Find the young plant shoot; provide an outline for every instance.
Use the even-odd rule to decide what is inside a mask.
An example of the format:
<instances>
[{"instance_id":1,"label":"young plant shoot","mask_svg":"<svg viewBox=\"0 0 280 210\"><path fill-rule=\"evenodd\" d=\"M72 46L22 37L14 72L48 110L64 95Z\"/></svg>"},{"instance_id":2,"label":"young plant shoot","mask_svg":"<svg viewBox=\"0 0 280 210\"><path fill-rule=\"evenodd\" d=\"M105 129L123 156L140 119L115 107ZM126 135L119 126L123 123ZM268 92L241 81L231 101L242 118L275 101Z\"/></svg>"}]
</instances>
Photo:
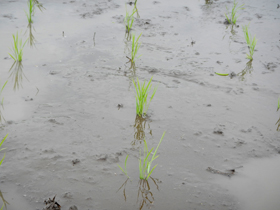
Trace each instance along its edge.
<instances>
[{"instance_id":1,"label":"young plant shoot","mask_svg":"<svg viewBox=\"0 0 280 210\"><path fill-rule=\"evenodd\" d=\"M134 7L132 14L130 16L127 10L126 11L126 16L124 20L124 21L126 25L126 33L129 34L132 27L134 21L134 17L133 16L137 10L136 11Z\"/></svg>"},{"instance_id":2,"label":"young plant shoot","mask_svg":"<svg viewBox=\"0 0 280 210\"><path fill-rule=\"evenodd\" d=\"M23 52L22 51L27 41L27 39L23 45L22 43L22 39L19 39L18 35L18 31L15 37L14 33L13 36L13 52L12 54L8 54L15 60L13 61L20 62L22 61L22 56Z\"/></svg>"},{"instance_id":3,"label":"young plant shoot","mask_svg":"<svg viewBox=\"0 0 280 210\"><path fill-rule=\"evenodd\" d=\"M1 148L1 147L8 135L9 134L7 134L0 143L0 148ZM5 157L5 153L1 161L0 162L0 167ZM0 151L4 150L6 148L2 148L2 149L0 149Z\"/></svg>"},{"instance_id":4,"label":"young plant shoot","mask_svg":"<svg viewBox=\"0 0 280 210\"><path fill-rule=\"evenodd\" d=\"M255 37L250 36L252 35L250 34L248 29L249 25L247 27L246 25L242 27L243 29L244 34L245 38L246 41L249 48L249 54L245 54L247 55L247 59L253 60L253 56L255 48L257 41L256 37L254 36Z\"/></svg>"},{"instance_id":5,"label":"young plant shoot","mask_svg":"<svg viewBox=\"0 0 280 210\"><path fill-rule=\"evenodd\" d=\"M128 156L127 154L125 161L125 170L123 170L121 166L117 164L118 166L129 179L129 177L127 173L126 163L127 163Z\"/></svg>"},{"instance_id":6,"label":"young plant shoot","mask_svg":"<svg viewBox=\"0 0 280 210\"><path fill-rule=\"evenodd\" d=\"M28 12L25 12L27 17L28 21L29 24L33 23L32 17L34 14L34 1L33 0L29 0L27 4L28 4Z\"/></svg>"},{"instance_id":7,"label":"young plant shoot","mask_svg":"<svg viewBox=\"0 0 280 210\"><path fill-rule=\"evenodd\" d=\"M148 83L146 86L146 82L145 80L141 87L139 80L138 79L137 77L137 85L134 80L132 80L136 91L136 96L135 94L136 102L136 111L137 115L141 116L145 116L146 114L151 101L156 93L157 88L158 87L154 88L153 93L148 104L148 94L151 89L151 83L153 76Z\"/></svg>"},{"instance_id":8,"label":"young plant shoot","mask_svg":"<svg viewBox=\"0 0 280 210\"><path fill-rule=\"evenodd\" d=\"M142 154L141 150L139 151L140 155L139 160L139 175L140 179L144 180L148 180L148 179L157 165L156 165L152 168L151 169L152 163L158 156L156 156L157 151L162 141L165 134L165 132L164 132L158 145L151 158L150 157L151 154L154 148L154 146L149 152L148 147L146 142L144 139L144 143L143 160L142 158Z\"/></svg>"},{"instance_id":9,"label":"young plant shoot","mask_svg":"<svg viewBox=\"0 0 280 210\"><path fill-rule=\"evenodd\" d=\"M227 12L227 13L225 13L226 18L229 24L234 24L232 25L236 24L237 18L238 16L236 15L238 10L242 10L246 8L242 7L245 5L243 4L240 6L236 6L239 4L234 0L234 4L230 14L228 16L228 13L227 15L229 9L226 6Z\"/></svg>"},{"instance_id":10,"label":"young plant shoot","mask_svg":"<svg viewBox=\"0 0 280 210\"><path fill-rule=\"evenodd\" d=\"M132 35L132 43L131 58L131 63L135 63L136 56L138 51L140 47L140 43L138 42L140 37L142 34L142 33L137 37L139 38L135 39L135 35ZM141 56L140 54L139 58Z\"/></svg>"}]
</instances>

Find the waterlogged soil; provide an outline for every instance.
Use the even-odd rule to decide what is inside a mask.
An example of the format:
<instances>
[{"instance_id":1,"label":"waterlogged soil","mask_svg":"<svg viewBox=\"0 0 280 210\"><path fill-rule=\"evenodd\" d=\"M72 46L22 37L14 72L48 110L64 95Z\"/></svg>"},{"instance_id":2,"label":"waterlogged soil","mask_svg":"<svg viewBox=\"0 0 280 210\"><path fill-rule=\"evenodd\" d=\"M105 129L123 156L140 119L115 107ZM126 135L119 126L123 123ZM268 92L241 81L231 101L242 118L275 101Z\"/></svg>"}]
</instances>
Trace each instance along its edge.
<instances>
[{"instance_id":1,"label":"waterlogged soil","mask_svg":"<svg viewBox=\"0 0 280 210\"><path fill-rule=\"evenodd\" d=\"M138 0L132 34L140 35L141 44L134 68L128 62L132 43L126 38L124 21L125 7L131 12L134 6L119 0L56 0L40 1L46 9L35 8L32 25L28 25L25 13L27 9L26 1L0 1L0 47L1 84L8 82L2 93L4 99L3 120L1 128L1 138L10 133L4 144L6 156L1 168L0 178L3 197L9 202L7 210L46 208L44 201L54 198L63 210L74 209L85 210L104 209L169 209L234 210L279 209L280 184L278 171L273 170L279 166L280 133L277 129L280 116L277 105L280 94L280 10L277 1L251 0L243 1L245 9L238 12L237 26L224 25L226 8L231 8L234 1L195 1L191 0L163 1ZM152 84L157 90L144 120L135 116L135 92L132 80L138 78L142 82L153 77ZM164 131L167 131L158 150L159 157L152 163L158 165L147 182L139 182L138 160L144 137L149 148L156 147ZM29 39L24 48L22 65L14 65L8 54L12 46L12 35L18 31L23 40ZM249 52L241 27L249 24L249 32L258 39L252 63L245 56ZM126 155L129 181L117 165L124 167ZM215 72L234 76L219 76ZM268 192L271 196L264 197Z\"/></svg>"}]
</instances>

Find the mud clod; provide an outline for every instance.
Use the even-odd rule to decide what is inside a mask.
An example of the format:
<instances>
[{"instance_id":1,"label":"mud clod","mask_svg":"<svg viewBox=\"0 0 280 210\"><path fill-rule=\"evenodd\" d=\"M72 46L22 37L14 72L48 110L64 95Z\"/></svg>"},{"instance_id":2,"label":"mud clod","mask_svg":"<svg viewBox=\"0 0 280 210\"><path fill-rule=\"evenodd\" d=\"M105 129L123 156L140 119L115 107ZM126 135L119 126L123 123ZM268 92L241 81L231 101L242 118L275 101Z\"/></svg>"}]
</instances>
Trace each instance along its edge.
<instances>
[{"instance_id":1,"label":"mud clod","mask_svg":"<svg viewBox=\"0 0 280 210\"><path fill-rule=\"evenodd\" d=\"M76 160L72 160L72 162L73 166L78 163L80 163L80 160L78 159L74 159Z\"/></svg>"},{"instance_id":2,"label":"mud clod","mask_svg":"<svg viewBox=\"0 0 280 210\"><path fill-rule=\"evenodd\" d=\"M69 210L78 210L78 208L74 205L70 207Z\"/></svg>"}]
</instances>

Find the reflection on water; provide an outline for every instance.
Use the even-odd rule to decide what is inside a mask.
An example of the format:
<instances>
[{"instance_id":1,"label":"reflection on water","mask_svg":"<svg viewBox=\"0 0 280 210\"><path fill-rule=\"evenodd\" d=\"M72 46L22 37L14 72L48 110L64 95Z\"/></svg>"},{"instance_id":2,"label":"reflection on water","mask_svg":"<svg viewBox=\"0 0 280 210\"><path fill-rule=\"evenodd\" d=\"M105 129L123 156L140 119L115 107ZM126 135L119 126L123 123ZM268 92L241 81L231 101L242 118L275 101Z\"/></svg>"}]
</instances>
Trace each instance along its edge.
<instances>
[{"instance_id":1,"label":"reflection on water","mask_svg":"<svg viewBox=\"0 0 280 210\"><path fill-rule=\"evenodd\" d=\"M35 32L34 26L33 28L32 23L29 23L27 27L27 29L25 33L26 35L27 30L29 32L29 36L28 41L30 47L36 46L35 45L36 40L33 34L33 30L32 32L33 29Z\"/></svg>"},{"instance_id":2,"label":"reflection on water","mask_svg":"<svg viewBox=\"0 0 280 210\"><path fill-rule=\"evenodd\" d=\"M238 75L240 80L243 81L244 81L245 77L247 74L251 74L251 73L253 70L252 64L252 60L251 60L246 63L246 67L240 72L236 75Z\"/></svg>"},{"instance_id":3,"label":"reflection on water","mask_svg":"<svg viewBox=\"0 0 280 210\"><path fill-rule=\"evenodd\" d=\"M13 78L12 79L14 82L14 88L13 88L14 90L19 89L20 85L22 88L22 84L23 78L24 77L28 80L24 74L23 71L23 67L22 62L19 62L15 61L11 67L9 71L10 73L10 74L9 78Z\"/></svg>"},{"instance_id":4,"label":"reflection on water","mask_svg":"<svg viewBox=\"0 0 280 210\"><path fill-rule=\"evenodd\" d=\"M4 98L5 97L1 98L0 107L0 124L2 121L2 119L5 120L2 114L1 109L5 109L4 108L3 102ZM1 94L6 85L8 81L6 81L2 87L0 85L1 90L0 88L0 97L1 95Z\"/></svg>"},{"instance_id":5,"label":"reflection on water","mask_svg":"<svg viewBox=\"0 0 280 210\"><path fill-rule=\"evenodd\" d=\"M276 123L277 127L276 130L279 131L280 131L280 116L278 120ZM278 124L278 125L277 126L277 124Z\"/></svg>"},{"instance_id":6,"label":"reflection on water","mask_svg":"<svg viewBox=\"0 0 280 210\"><path fill-rule=\"evenodd\" d=\"M151 208L151 207L154 203L154 195L153 195L151 187L148 180L144 180L140 179L138 183L138 192L137 199L136 203L139 203L139 210L142 210L145 205L147 208ZM117 192L121 189L123 188L123 195L126 202L127 199L126 192L125 187L126 189L126 185L129 179L128 177L126 180L121 186L118 190ZM152 182L159 192L159 187L157 183L158 181L159 180L152 178L150 175L149 179L150 178L149 180L152 180Z\"/></svg>"},{"instance_id":7,"label":"reflection on water","mask_svg":"<svg viewBox=\"0 0 280 210\"><path fill-rule=\"evenodd\" d=\"M153 205L154 201L155 200L149 184L148 180L143 180L141 179L138 184L139 186L137 200L137 204L139 200L139 210L142 210L143 206L145 205L149 208ZM159 188L155 180L151 177L150 177L153 182L157 188L158 192L159 190Z\"/></svg>"},{"instance_id":8,"label":"reflection on water","mask_svg":"<svg viewBox=\"0 0 280 210\"><path fill-rule=\"evenodd\" d=\"M123 188L123 195L126 202L126 194L125 190L127 182L128 182L129 178L126 179L126 180L117 191L117 192L121 189Z\"/></svg>"},{"instance_id":9,"label":"reflection on water","mask_svg":"<svg viewBox=\"0 0 280 210\"><path fill-rule=\"evenodd\" d=\"M0 189L0 196L2 200L3 203L1 209L2 210L5 205L5 209L7 209L7 204L9 204L4 198L2 193Z\"/></svg>"},{"instance_id":10,"label":"reflection on water","mask_svg":"<svg viewBox=\"0 0 280 210\"><path fill-rule=\"evenodd\" d=\"M46 8L44 8L42 3L41 3L37 0L33 0L33 2L42 13L43 11L41 10L45 9L46 11Z\"/></svg>"},{"instance_id":11,"label":"reflection on water","mask_svg":"<svg viewBox=\"0 0 280 210\"><path fill-rule=\"evenodd\" d=\"M133 140L132 145L134 145L139 141L140 141L144 140L145 136L145 132L147 120L149 119L145 118L141 117L143 116L136 115L134 127L134 142ZM148 122L147 127L148 129L151 136L152 136L152 131L150 127L150 125Z\"/></svg>"}]
</instances>

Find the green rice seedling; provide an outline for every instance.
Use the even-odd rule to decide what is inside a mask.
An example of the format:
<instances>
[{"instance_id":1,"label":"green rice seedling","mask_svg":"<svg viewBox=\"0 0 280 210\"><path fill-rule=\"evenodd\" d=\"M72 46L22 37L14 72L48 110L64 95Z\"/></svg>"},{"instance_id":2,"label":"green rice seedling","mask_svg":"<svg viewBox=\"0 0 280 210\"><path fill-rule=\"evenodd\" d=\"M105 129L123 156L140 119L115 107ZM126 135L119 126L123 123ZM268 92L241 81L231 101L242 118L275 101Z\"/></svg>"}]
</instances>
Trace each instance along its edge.
<instances>
[{"instance_id":1,"label":"green rice seedling","mask_svg":"<svg viewBox=\"0 0 280 210\"><path fill-rule=\"evenodd\" d=\"M27 18L29 23L33 23L32 17L34 14L34 1L33 0L29 0L27 4L28 6L28 12L25 11Z\"/></svg>"},{"instance_id":2,"label":"green rice seedling","mask_svg":"<svg viewBox=\"0 0 280 210\"><path fill-rule=\"evenodd\" d=\"M134 21L134 17L133 16L137 10L135 10L135 6L131 15L129 15L129 13L126 8L126 15L124 21L126 25L126 33L129 34L132 27Z\"/></svg>"},{"instance_id":3,"label":"green rice seedling","mask_svg":"<svg viewBox=\"0 0 280 210\"><path fill-rule=\"evenodd\" d=\"M1 148L1 147L8 135L9 134L7 134L0 143L0 148ZM0 162L0 167L5 157L5 153L1 161ZM0 149L0 151L4 150L6 148L2 148L2 149Z\"/></svg>"},{"instance_id":4,"label":"green rice seedling","mask_svg":"<svg viewBox=\"0 0 280 210\"><path fill-rule=\"evenodd\" d=\"M129 179L129 177L127 173L126 163L127 163L128 156L127 154L125 161L125 170L123 170L121 166L117 164L118 166Z\"/></svg>"},{"instance_id":5,"label":"green rice seedling","mask_svg":"<svg viewBox=\"0 0 280 210\"><path fill-rule=\"evenodd\" d=\"M132 35L132 43L131 58L131 63L135 63L136 56L138 51L140 47L139 39L142 34L142 33L137 37L139 38L135 39L135 35ZM139 58L141 55L138 57Z\"/></svg>"},{"instance_id":6,"label":"green rice seedling","mask_svg":"<svg viewBox=\"0 0 280 210\"><path fill-rule=\"evenodd\" d=\"M280 108L280 99L279 97L278 101L277 112Z\"/></svg>"},{"instance_id":7,"label":"green rice seedling","mask_svg":"<svg viewBox=\"0 0 280 210\"><path fill-rule=\"evenodd\" d=\"M154 148L152 148L149 152L148 147L146 142L144 139L144 146L143 157L143 161L142 159L142 155L141 150L139 151L140 155L139 160L139 175L140 179L147 180L149 180L148 179L156 167L158 165L156 165L152 168L151 169L152 163L158 156L156 156L157 151L162 141L165 134L165 132L164 132L158 145L154 153L151 158L149 158Z\"/></svg>"},{"instance_id":8,"label":"green rice seedling","mask_svg":"<svg viewBox=\"0 0 280 210\"><path fill-rule=\"evenodd\" d=\"M252 37L251 34L250 34L248 29L249 25L248 26L246 25L242 27L243 29L244 34L246 42L249 48L249 53L251 54L245 54L247 55L247 59L253 60L253 56L255 48L257 41L256 36Z\"/></svg>"},{"instance_id":9,"label":"green rice seedling","mask_svg":"<svg viewBox=\"0 0 280 210\"><path fill-rule=\"evenodd\" d=\"M151 89L151 82L153 77L151 77L151 78L147 85L146 84L145 86L146 82L145 80L141 87L138 77L137 80L137 86L134 80L132 80L136 91L136 96L135 94L136 102L136 111L137 115L141 116L145 116L151 101L156 93L157 88L158 87L154 88L153 93L148 104L148 94Z\"/></svg>"},{"instance_id":10,"label":"green rice seedling","mask_svg":"<svg viewBox=\"0 0 280 210\"><path fill-rule=\"evenodd\" d=\"M229 24L236 24L237 18L238 16L236 14L238 10L242 10L246 8L242 7L245 5L243 4L240 6L236 6L239 4L234 0L234 4L230 14L228 16L228 13L227 15L229 9L226 6L227 12L227 13L225 13L226 18Z\"/></svg>"},{"instance_id":11,"label":"green rice seedling","mask_svg":"<svg viewBox=\"0 0 280 210\"><path fill-rule=\"evenodd\" d=\"M28 39L26 40L24 44L22 44L22 39L19 39L18 35L18 31L16 35L13 35L13 55L11 54L9 54L15 61L20 62L22 61L22 56L23 52L22 51Z\"/></svg>"}]
</instances>

